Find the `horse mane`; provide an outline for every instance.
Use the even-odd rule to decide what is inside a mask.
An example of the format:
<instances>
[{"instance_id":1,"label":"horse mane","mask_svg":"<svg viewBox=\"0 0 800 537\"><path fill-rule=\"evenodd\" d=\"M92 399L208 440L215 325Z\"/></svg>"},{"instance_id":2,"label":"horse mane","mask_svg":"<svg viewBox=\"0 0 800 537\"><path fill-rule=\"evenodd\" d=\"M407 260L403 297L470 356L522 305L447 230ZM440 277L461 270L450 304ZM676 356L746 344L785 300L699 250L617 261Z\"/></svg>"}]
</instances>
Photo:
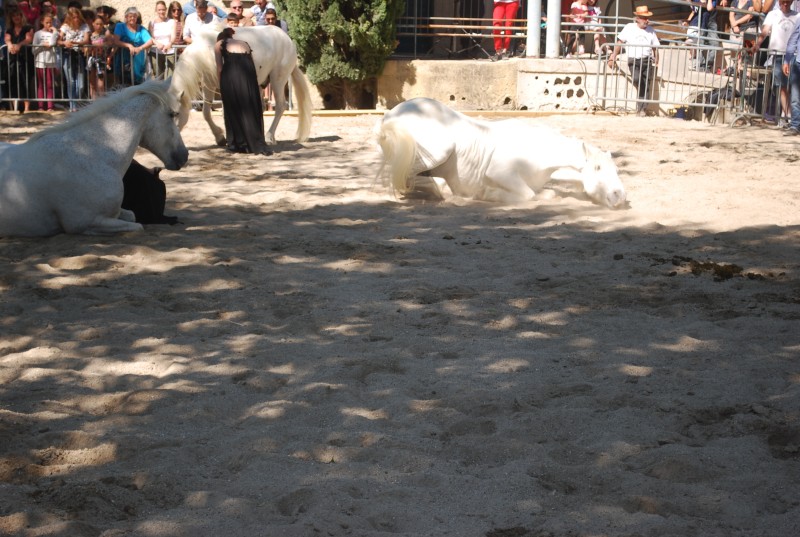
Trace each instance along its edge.
<instances>
[{"instance_id":1,"label":"horse mane","mask_svg":"<svg viewBox=\"0 0 800 537\"><path fill-rule=\"evenodd\" d=\"M202 92L205 80L216 81L217 75L215 58L213 53L209 54L208 49L213 47L213 38L208 30L201 33L195 41L186 47L180 57L180 61L176 63L172 78L173 93L181 94L181 104L188 106L189 102Z\"/></svg>"},{"instance_id":2,"label":"horse mane","mask_svg":"<svg viewBox=\"0 0 800 537\"><path fill-rule=\"evenodd\" d=\"M50 134L59 133L71 129L77 125L89 122L95 118L102 116L119 107L123 103L139 95L149 95L154 97L167 107L170 99L169 92L170 81L151 79L139 85L112 91L102 98L72 114L64 121L52 127L37 132L27 139L29 143Z\"/></svg>"}]
</instances>

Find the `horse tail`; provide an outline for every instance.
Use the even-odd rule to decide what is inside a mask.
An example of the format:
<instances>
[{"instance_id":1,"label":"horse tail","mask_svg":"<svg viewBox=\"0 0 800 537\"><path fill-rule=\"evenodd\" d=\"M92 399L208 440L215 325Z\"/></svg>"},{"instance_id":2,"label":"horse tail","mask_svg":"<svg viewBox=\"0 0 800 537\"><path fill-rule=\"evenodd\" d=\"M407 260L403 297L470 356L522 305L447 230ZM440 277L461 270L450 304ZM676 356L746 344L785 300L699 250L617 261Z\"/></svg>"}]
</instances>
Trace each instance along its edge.
<instances>
[{"instance_id":1,"label":"horse tail","mask_svg":"<svg viewBox=\"0 0 800 537\"><path fill-rule=\"evenodd\" d=\"M296 138L298 142L305 142L309 137L312 119L312 105L309 87L305 76L296 65L291 74L292 86L298 108L298 125L296 133Z\"/></svg>"},{"instance_id":2,"label":"horse tail","mask_svg":"<svg viewBox=\"0 0 800 537\"><path fill-rule=\"evenodd\" d=\"M382 152L382 158L379 170L379 175L388 165L391 185L397 191L404 194L413 190L413 183L408 181L412 173L412 168L417 156L416 142L412 135L397 121L388 120L381 123L376 130L376 138Z\"/></svg>"}]
</instances>

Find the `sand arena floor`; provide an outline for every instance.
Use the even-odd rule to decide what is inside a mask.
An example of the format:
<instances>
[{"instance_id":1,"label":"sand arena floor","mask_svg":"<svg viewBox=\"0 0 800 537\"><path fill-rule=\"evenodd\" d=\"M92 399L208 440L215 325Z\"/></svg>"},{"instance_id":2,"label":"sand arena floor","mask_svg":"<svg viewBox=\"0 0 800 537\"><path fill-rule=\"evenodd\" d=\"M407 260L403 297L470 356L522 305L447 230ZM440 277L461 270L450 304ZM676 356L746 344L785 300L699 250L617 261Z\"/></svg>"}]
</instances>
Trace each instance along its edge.
<instances>
[{"instance_id":1,"label":"sand arena floor","mask_svg":"<svg viewBox=\"0 0 800 537\"><path fill-rule=\"evenodd\" d=\"M576 190L555 186L525 205L509 207L458 199L437 203L399 200L373 181L377 158L369 136L377 116L316 117L308 143L290 142L296 120L285 118L274 157L231 156L217 146L197 113L184 134L191 158L184 170L162 173L168 188L167 211L183 223L115 237L58 236L46 239L0 238L0 534L26 537L353 536L565 537L570 536L790 537L800 529L800 187L797 175L798 142L770 128L733 129L663 118L557 116L535 119L614 151L630 206L617 212L596 206ZM19 142L58 117L1 115L2 141ZM137 158L151 166L158 162L143 150Z\"/></svg>"}]
</instances>

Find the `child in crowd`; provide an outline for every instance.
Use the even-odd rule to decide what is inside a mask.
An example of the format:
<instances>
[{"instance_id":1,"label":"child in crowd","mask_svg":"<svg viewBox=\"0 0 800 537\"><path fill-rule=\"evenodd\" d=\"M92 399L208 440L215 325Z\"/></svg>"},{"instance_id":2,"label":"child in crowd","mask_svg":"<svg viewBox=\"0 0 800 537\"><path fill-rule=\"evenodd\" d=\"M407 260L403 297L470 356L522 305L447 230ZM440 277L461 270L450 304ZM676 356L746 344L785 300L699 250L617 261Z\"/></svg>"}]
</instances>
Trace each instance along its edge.
<instances>
[{"instance_id":1,"label":"child in crowd","mask_svg":"<svg viewBox=\"0 0 800 537\"><path fill-rule=\"evenodd\" d=\"M32 43L34 55L34 63L36 75L36 87L37 97L40 101L39 108L50 112L54 111L54 83L57 65L56 47L58 38L58 32L53 25L53 16L49 14L43 14L40 20L42 28L35 32Z\"/></svg>"},{"instance_id":2,"label":"child in crowd","mask_svg":"<svg viewBox=\"0 0 800 537\"><path fill-rule=\"evenodd\" d=\"M589 15L588 0L576 0L571 4L570 11L572 25L571 23L569 26L566 46L567 58L574 54L580 55L584 53L584 47L583 42L586 23Z\"/></svg>"},{"instance_id":3,"label":"child in crowd","mask_svg":"<svg viewBox=\"0 0 800 537\"><path fill-rule=\"evenodd\" d=\"M46 0L41 3L41 13L34 28L38 30L43 27L42 20L45 15L48 15L52 17L52 25L55 30L58 30L61 24L61 22L57 15L55 7L51 0Z\"/></svg>"},{"instance_id":4,"label":"child in crowd","mask_svg":"<svg viewBox=\"0 0 800 537\"><path fill-rule=\"evenodd\" d=\"M104 21L101 17L96 17L92 22L92 32L90 36L90 43L92 47L88 49L88 56L87 67L88 73L90 98L94 100L104 95L105 91L105 78L107 69L108 47L109 46L107 28Z\"/></svg>"},{"instance_id":5,"label":"child in crowd","mask_svg":"<svg viewBox=\"0 0 800 537\"><path fill-rule=\"evenodd\" d=\"M599 0L588 0L589 30L593 32L594 45L593 54L600 55L602 51L601 46L606 43L606 39L601 21L601 8L597 5Z\"/></svg>"}]
</instances>

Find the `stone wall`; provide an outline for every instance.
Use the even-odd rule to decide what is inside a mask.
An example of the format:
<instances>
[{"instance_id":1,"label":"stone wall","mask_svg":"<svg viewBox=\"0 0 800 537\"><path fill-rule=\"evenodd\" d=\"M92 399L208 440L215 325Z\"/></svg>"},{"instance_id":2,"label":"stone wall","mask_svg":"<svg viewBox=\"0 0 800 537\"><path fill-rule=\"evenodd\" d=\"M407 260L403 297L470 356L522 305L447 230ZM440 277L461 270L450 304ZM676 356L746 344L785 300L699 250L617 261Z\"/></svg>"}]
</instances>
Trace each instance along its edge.
<instances>
[{"instance_id":1,"label":"stone wall","mask_svg":"<svg viewBox=\"0 0 800 537\"><path fill-rule=\"evenodd\" d=\"M481 110L496 110L577 111L586 110L594 106L590 98L597 82L597 61L554 60L516 58L497 62L470 60L450 61L390 60L377 82L377 109L388 109L405 100L416 97L430 97L449 104L456 109Z\"/></svg>"}]
</instances>

